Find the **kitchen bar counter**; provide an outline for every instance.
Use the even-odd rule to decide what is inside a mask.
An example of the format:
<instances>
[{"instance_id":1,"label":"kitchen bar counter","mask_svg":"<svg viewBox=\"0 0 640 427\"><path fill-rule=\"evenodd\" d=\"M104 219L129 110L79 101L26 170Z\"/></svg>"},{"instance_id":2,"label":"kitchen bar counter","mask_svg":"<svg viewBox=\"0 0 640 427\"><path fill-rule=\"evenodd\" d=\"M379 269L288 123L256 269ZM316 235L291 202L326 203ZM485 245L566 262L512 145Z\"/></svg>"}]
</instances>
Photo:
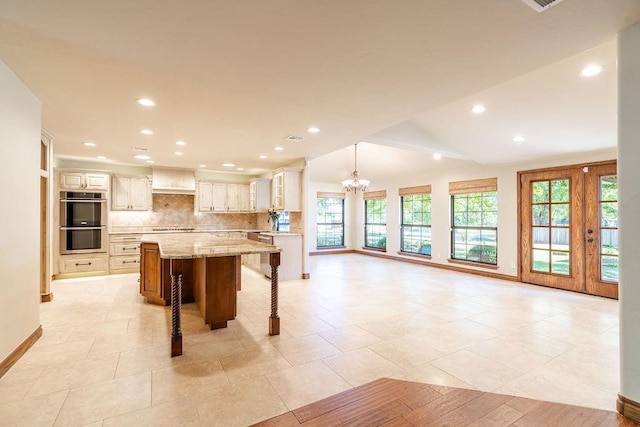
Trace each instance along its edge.
<instances>
[{"instance_id":1,"label":"kitchen bar counter","mask_svg":"<svg viewBox=\"0 0 640 427\"><path fill-rule=\"evenodd\" d=\"M280 321L278 313L278 268L280 264L280 249L273 245L245 239L217 237L214 233L177 233L167 234L144 234L141 239L140 291L149 303L164 304L170 300L172 310L171 357L182 355L181 306L183 295L183 278L185 282L185 293L195 301L207 325L212 329L225 328L229 320L234 320L237 313L237 301L236 294L240 289L241 255L258 253L268 255L272 272L271 281L271 314L269 318L269 335L276 335L280 334ZM170 286L166 281L170 276Z\"/></svg>"}]
</instances>

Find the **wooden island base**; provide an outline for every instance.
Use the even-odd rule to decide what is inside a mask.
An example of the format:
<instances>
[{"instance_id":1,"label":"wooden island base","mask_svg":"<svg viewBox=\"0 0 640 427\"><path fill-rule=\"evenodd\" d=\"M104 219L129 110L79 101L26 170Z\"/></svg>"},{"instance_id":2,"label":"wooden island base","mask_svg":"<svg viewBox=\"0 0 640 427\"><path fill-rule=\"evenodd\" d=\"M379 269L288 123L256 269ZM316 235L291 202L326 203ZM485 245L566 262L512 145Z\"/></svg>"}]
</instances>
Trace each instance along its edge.
<instances>
[{"instance_id":1,"label":"wooden island base","mask_svg":"<svg viewBox=\"0 0 640 427\"><path fill-rule=\"evenodd\" d=\"M141 247L141 265L140 288L141 295L146 297L148 303L163 305L172 304L171 357L182 355L182 333L180 324L181 310L181 303L195 301L206 325L213 329L226 328L229 321L234 320L237 315L237 292L240 288L241 278L241 255L213 256L174 259L162 257L157 243L142 242ZM278 267L280 263L280 252L274 252L269 254L272 272L271 283L271 313L268 326L270 335L278 335L280 331L280 319L278 313Z\"/></svg>"}]
</instances>

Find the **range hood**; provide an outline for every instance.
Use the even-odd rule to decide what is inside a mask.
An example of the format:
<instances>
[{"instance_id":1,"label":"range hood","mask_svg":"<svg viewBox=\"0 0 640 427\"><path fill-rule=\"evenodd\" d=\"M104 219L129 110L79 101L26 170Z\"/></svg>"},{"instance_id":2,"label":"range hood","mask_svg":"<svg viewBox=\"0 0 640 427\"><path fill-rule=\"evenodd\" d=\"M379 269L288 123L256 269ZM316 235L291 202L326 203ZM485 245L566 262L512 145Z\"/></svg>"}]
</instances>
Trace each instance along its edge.
<instances>
[{"instance_id":1,"label":"range hood","mask_svg":"<svg viewBox=\"0 0 640 427\"><path fill-rule=\"evenodd\" d=\"M195 177L194 170L163 168L153 168L152 189L152 193L169 194L195 194Z\"/></svg>"}]
</instances>

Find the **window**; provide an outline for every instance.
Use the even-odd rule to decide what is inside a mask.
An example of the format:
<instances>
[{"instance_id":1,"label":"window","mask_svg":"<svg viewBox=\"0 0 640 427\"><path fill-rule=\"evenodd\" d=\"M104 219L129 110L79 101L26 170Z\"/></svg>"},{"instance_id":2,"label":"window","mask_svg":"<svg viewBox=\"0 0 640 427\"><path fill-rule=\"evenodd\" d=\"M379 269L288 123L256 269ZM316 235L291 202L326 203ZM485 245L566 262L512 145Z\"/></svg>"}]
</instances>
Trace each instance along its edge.
<instances>
[{"instance_id":1,"label":"window","mask_svg":"<svg viewBox=\"0 0 640 427\"><path fill-rule=\"evenodd\" d=\"M365 240L364 244L365 248L386 250L386 191L373 192L365 193L364 197L365 207Z\"/></svg>"},{"instance_id":2,"label":"window","mask_svg":"<svg viewBox=\"0 0 640 427\"><path fill-rule=\"evenodd\" d=\"M344 193L318 193L317 202L317 248L344 247Z\"/></svg>"},{"instance_id":3,"label":"window","mask_svg":"<svg viewBox=\"0 0 640 427\"><path fill-rule=\"evenodd\" d=\"M478 180L450 183L451 205L452 217L451 222L452 226L451 237L451 259L462 260L497 265L497 178Z\"/></svg>"},{"instance_id":4,"label":"window","mask_svg":"<svg viewBox=\"0 0 640 427\"><path fill-rule=\"evenodd\" d=\"M278 231L285 232L289 232L290 230L290 213L287 211L281 211L278 220Z\"/></svg>"},{"instance_id":5,"label":"window","mask_svg":"<svg viewBox=\"0 0 640 427\"><path fill-rule=\"evenodd\" d=\"M431 255L431 186L421 186L419 187L403 188L398 191L401 198L401 251L409 253L425 255Z\"/></svg>"}]
</instances>

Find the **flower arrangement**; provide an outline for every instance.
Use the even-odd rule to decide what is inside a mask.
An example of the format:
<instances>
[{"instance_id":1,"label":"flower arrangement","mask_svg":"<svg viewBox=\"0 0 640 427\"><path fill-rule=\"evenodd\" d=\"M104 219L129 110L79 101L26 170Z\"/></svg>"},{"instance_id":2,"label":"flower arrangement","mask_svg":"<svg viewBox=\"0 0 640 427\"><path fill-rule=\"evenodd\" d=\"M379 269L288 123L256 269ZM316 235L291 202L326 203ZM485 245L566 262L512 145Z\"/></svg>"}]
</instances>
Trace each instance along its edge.
<instances>
[{"instance_id":1,"label":"flower arrangement","mask_svg":"<svg viewBox=\"0 0 640 427\"><path fill-rule=\"evenodd\" d=\"M274 207L268 209L268 220L267 222L272 224L272 230L277 231L278 227L278 222L280 214L280 212L276 211Z\"/></svg>"}]
</instances>

